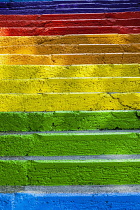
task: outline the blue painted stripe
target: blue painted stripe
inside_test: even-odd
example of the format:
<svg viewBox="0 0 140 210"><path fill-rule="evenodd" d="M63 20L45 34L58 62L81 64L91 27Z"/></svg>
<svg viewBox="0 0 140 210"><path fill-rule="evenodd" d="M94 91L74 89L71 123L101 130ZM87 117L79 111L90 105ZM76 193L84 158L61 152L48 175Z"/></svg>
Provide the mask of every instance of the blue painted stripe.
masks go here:
<svg viewBox="0 0 140 210"><path fill-rule="evenodd" d="M125 210L123 209L132 210L140 210L140 193L132 193L124 194L120 193L106 194L40 194L20 193L16 193L14 194L0 194L0 209L3 210L26 210L24 209L31 210L46 210L44 209L51 210L87 210L85 209L92 210L106 210L110 209L115 210Z"/></svg>
<svg viewBox="0 0 140 210"><path fill-rule="evenodd" d="M82 8L84 3L84 9L85 7L88 8L90 7L95 8L109 8L111 9L116 8L120 8L135 7L133 8L139 7L139 4L137 2L123 3L125 2L119 3L111 3L105 2L107 3L99 3L91 1L92 2L90 2L86 0L84 1L77 1L79 2L73 1L70 2L66 1L61 1L55 2L57 1L44 2L40 1L36 2L9 2L11 3L2 2L0 6L0 9L5 8L10 9L14 9L19 8L17 9L22 9L22 7L27 9L28 8L32 9L32 8L36 9L35 8L39 9L39 8L43 9L52 8L71 8L69 7L76 8Z"/></svg>
<svg viewBox="0 0 140 210"><path fill-rule="evenodd" d="M56 2L60 0L13 0L12 1L10 0L0 0L0 2L30 2L43 1L43 2L47 1L51 1L55 2L56 1ZM95 2L110 2L114 3L118 2L122 2L123 1L121 0L93 0ZM138 2L139 4L139 0L124 0L123 2ZM68 0L61 0L62 1L64 2ZM90 2L91 0L86 0ZM71 2L70 0L68 1ZM78 2L79 0L76 1Z"/></svg>
<svg viewBox="0 0 140 210"><path fill-rule="evenodd" d="M3 15L26 15L43 14L69 14L86 13L104 13L121 12L131 12L140 11L140 8L119 8L113 9L105 8L96 8L98 9L90 8L71 8L67 9L32 9L14 10L4 9L0 10L0 14Z"/></svg>

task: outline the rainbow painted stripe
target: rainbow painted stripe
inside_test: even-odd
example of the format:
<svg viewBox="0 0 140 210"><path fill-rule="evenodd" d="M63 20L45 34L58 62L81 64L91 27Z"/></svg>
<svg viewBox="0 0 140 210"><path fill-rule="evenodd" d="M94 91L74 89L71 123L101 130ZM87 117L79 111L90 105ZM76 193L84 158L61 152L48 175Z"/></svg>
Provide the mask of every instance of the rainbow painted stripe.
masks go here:
<svg viewBox="0 0 140 210"><path fill-rule="evenodd" d="M0 143L1 151L0 170L0 185L4 186L39 185L48 186L81 185L140 185L139 169L140 159L140 148L139 144L140 138L140 63L140 9L138 0L71 0L64 0L34 1L30 0L18 1L0 0L0 132ZM68 194L21 194L0 194L0 208L8 210L19 210L25 209L35 210L43 208L60 210L67 209L71 210L80 209L123 209L140 210L139 193L119 194L94 193L78 195ZM128 155L124 159L117 156L112 155ZM81 154L85 160L79 159ZM87 156L92 155L91 160ZM106 155L110 155L110 161ZM66 160L63 156L68 156Z"/></svg>

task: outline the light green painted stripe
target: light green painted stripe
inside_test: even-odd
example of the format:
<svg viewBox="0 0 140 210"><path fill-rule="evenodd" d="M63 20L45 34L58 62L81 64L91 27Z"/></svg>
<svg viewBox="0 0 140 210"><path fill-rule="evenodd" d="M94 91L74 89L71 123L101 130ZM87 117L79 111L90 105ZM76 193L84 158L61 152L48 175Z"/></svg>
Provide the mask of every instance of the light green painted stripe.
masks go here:
<svg viewBox="0 0 140 210"><path fill-rule="evenodd" d="M140 64L106 64L102 65L100 64L98 65L78 65L66 66L56 65L58 66L48 65L0 65L0 79L27 79L42 78L67 77L140 77Z"/></svg>
<svg viewBox="0 0 140 210"><path fill-rule="evenodd" d="M4 112L0 112L0 131L57 131L78 130L85 130L108 129L140 129L140 111L64 111L60 112L59 111L55 112Z"/></svg>
<svg viewBox="0 0 140 210"><path fill-rule="evenodd" d="M39 134L17 135L16 134L10 135L0 135L0 143L1 147L0 152L0 156L59 156L82 155L91 155L114 154L140 154L140 133L116 133L111 133L57 133Z"/></svg>
<svg viewBox="0 0 140 210"><path fill-rule="evenodd" d="M113 185L134 184L140 184L140 159L130 160L132 159L124 160L97 160L93 160L79 161L75 160L67 161L69 160L53 161L11 161L0 161L0 185L41 185L45 186L68 185L108 185L115 184Z"/></svg>

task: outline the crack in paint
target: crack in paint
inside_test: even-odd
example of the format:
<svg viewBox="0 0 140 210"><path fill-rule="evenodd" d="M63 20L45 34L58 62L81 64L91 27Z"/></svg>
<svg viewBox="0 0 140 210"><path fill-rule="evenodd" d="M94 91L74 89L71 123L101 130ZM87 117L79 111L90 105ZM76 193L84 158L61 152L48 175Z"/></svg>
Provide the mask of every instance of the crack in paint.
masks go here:
<svg viewBox="0 0 140 210"><path fill-rule="evenodd" d="M122 103L122 100L121 102L120 98L112 96L114 95L112 94L108 93L106 94L110 94L109 95L112 99L116 99L119 103L120 105L124 107L129 107L127 108L132 109L132 107L128 105Z"/></svg>

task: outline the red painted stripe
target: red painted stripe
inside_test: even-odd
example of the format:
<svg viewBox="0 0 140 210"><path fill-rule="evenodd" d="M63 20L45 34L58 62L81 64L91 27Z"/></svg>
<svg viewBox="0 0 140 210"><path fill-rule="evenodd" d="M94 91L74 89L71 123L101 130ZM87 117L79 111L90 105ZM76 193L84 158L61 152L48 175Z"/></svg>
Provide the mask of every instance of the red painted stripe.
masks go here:
<svg viewBox="0 0 140 210"><path fill-rule="evenodd" d="M69 19L94 19L111 18L121 19L136 18L140 18L140 12L121 12L119 13L100 13L78 14L57 14L39 15L0 15L0 19L1 21L4 20L52 20Z"/></svg>
<svg viewBox="0 0 140 210"><path fill-rule="evenodd" d="M42 27L38 28L32 27L33 28L28 27L28 28L21 27L9 28L1 28L0 31L0 36L34 36L43 35L41 36L48 35L58 35L77 34L95 34L112 33L125 34L136 33L140 33L140 27L136 27L130 26L131 27L115 26L106 26L96 27L85 26L81 27L60 27L40 28Z"/></svg>
<svg viewBox="0 0 140 210"><path fill-rule="evenodd" d="M46 27L61 27L78 26L140 26L140 18L126 19L114 19L110 18L112 19L85 19L61 20L51 20L53 21L47 20L23 20L5 21L0 21L0 27Z"/></svg>

